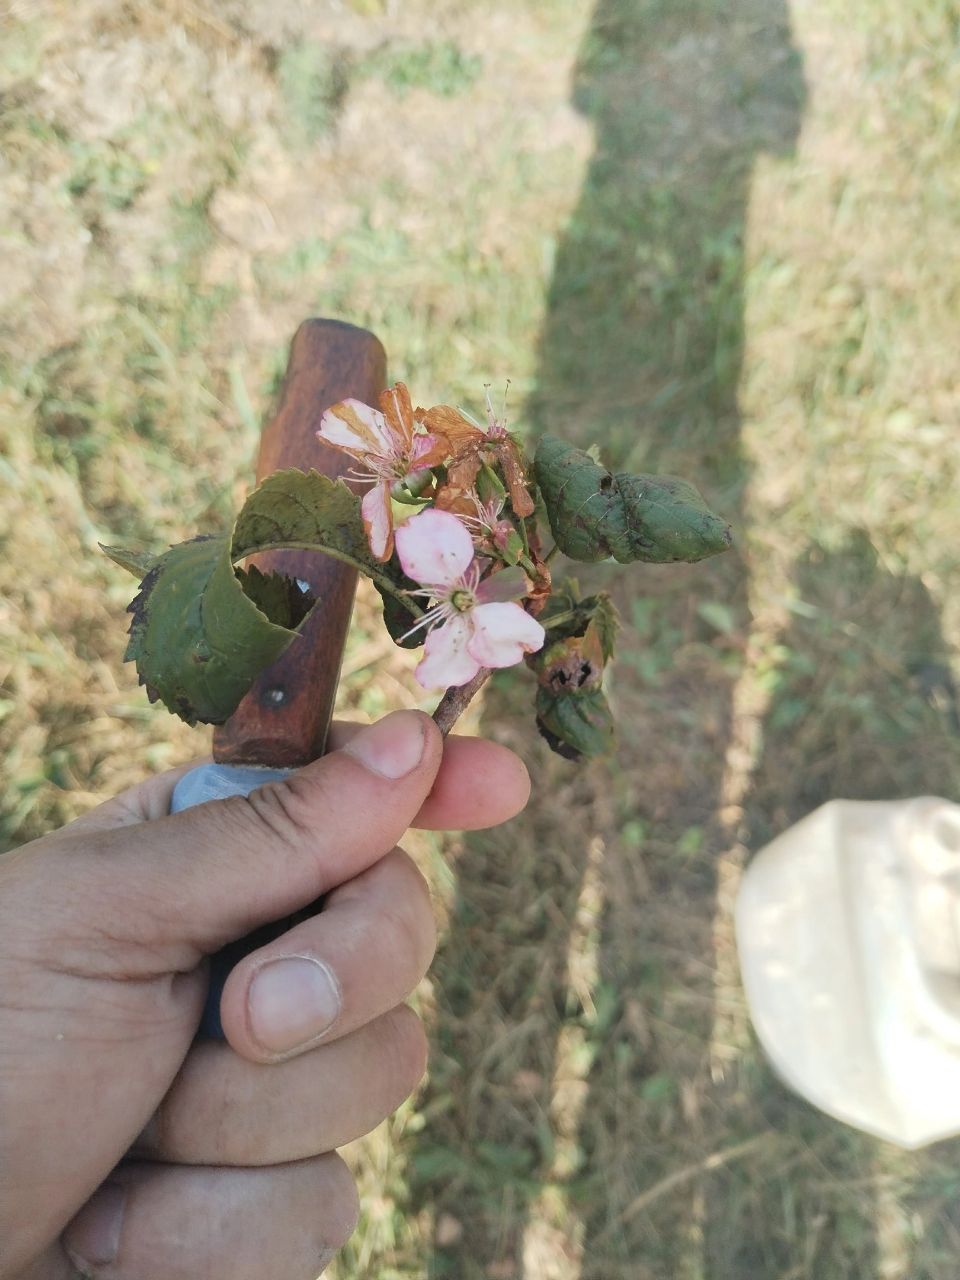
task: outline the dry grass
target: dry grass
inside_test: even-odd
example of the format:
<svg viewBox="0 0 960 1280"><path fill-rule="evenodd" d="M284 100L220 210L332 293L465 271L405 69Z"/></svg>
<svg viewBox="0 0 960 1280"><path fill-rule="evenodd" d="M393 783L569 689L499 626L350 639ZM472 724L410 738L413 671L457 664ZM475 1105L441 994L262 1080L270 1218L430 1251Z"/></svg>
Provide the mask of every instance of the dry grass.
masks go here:
<svg viewBox="0 0 960 1280"><path fill-rule="evenodd" d="M205 737L148 708L121 656L127 585L95 551L96 540L165 542L224 521L242 489L290 335L305 314L331 314L373 327L418 395L476 401L483 381L512 377L520 426L598 440L615 460L689 475L737 525L738 554L699 567L618 575L614 588L628 627L611 690L623 732L616 760L577 771L548 754L531 732L524 676L509 674L486 697L481 727L526 755L538 788L527 815L498 833L417 842L447 925L434 972L419 997L433 1035L430 1078L420 1097L351 1153L365 1197L361 1229L335 1267L339 1278L452 1277L467 1280L954 1280L960 1251L956 1144L908 1157L821 1119L777 1084L751 1041L731 945L729 906L744 859L774 832L830 796L960 795L955 679L960 603L947 589L956 568L960 314L956 2L873 0L851 9L832 0L623 0L420 4L167 0L147 7L110 0L14 0L3 26L0 201L7 252L1 282L0 735L3 839L15 844L63 822L114 789L202 750ZM375 604L363 596L342 690L343 709L369 717L416 700L408 656L381 650Z"/></svg>

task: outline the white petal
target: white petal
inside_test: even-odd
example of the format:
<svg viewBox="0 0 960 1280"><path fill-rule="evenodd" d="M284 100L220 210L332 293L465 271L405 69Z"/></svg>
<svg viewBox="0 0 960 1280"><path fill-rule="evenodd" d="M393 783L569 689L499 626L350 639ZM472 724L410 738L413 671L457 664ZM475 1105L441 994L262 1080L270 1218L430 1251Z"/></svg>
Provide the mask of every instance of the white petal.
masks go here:
<svg viewBox="0 0 960 1280"><path fill-rule="evenodd" d="M393 531L390 486L385 483L375 485L365 493L361 503L361 512L365 529L372 553L377 560L384 562L390 558L393 550Z"/></svg>
<svg viewBox="0 0 960 1280"><path fill-rule="evenodd" d="M327 410L322 416L318 436L329 443L356 453L388 456L391 451L391 438L383 413L355 399L347 399Z"/></svg>
<svg viewBox="0 0 960 1280"><path fill-rule="evenodd" d="M461 615L449 619L443 626L432 629L427 637L424 648L424 658L417 667L415 673L417 680L426 688L442 688L465 684L476 675L481 665L466 649L472 631L465 616Z"/></svg>
<svg viewBox="0 0 960 1280"><path fill-rule="evenodd" d="M472 631L467 650L482 666L496 668L510 666L520 661L525 653L534 652L541 648L546 637L542 625L515 603L491 603L477 606L468 615Z"/></svg>
<svg viewBox="0 0 960 1280"><path fill-rule="evenodd" d="M406 520L396 531L396 542L398 554L405 573L416 581L429 586L448 587L460 580L473 559L474 551L472 539L467 529L457 517L447 512L428 509Z"/></svg>

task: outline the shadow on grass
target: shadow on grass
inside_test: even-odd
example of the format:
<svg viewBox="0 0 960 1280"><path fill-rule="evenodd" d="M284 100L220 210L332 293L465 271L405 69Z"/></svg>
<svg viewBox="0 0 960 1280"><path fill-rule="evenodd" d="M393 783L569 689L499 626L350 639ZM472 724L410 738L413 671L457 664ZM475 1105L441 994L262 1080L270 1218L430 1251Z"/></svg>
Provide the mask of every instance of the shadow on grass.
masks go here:
<svg viewBox="0 0 960 1280"><path fill-rule="evenodd" d="M819 1119L774 1082L745 1033L723 1071L725 1003L739 997L718 987L716 859L732 838L722 787L731 738L732 698L744 647L718 636L697 608L704 601L722 607L733 639L748 635L745 565L734 553L703 565L580 573L585 588L611 585L627 625L612 687L622 740L614 759L576 768L552 756L528 729L530 688L522 673L504 673L487 697L484 729L527 757L538 788L525 815L503 830L467 837L456 865L458 902L434 970L436 1022L424 1127L410 1153L415 1200L436 1213L431 1275L469 1280L644 1280L669 1276L723 1280L846 1279L876 1275L871 1143ZM737 528L746 478L736 394L743 342L743 237L752 168L759 154L791 154L806 98L801 65L782 0L600 0L579 56L574 99L596 128L596 148L578 208L558 249L532 412L534 425L585 445L597 440L613 465L686 475ZM770 721L771 753L751 808L767 832L818 800L844 774L823 765L818 743L833 723L814 690L806 710L815 728L803 759L790 752L798 730L778 700ZM805 634L786 639L819 672L818 636ZM889 706L883 668L868 668L874 706ZM843 644L823 657L838 664L839 689L850 689ZM850 723L850 767L870 725ZM819 577L831 585L848 558L841 552ZM913 605L909 633L934 617Z"/></svg>
<svg viewBox="0 0 960 1280"><path fill-rule="evenodd" d="M749 847L755 849L829 799L886 800L932 793L960 800L960 725L957 696L937 608L920 579L884 569L867 534L854 529L838 547L811 543L797 563L793 577L799 606L781 641L782 660L764 726L762 759L746 807ZM739 1265L739 1253L725 1258L717 1274L875 1279L889 1275L917 1280L947 1280L957 1274L957 1242L960 1237L960 1142L940 1143L932 1151L908 1154L820 1118L775 1083L756 1052L749 1071L761 1070L767 1079L731 1098L727 1122L743 1124L750 1113L779 1128L786 1138L783 1167L773 1171L770 1193L779 1199L799 1228L781 1243L784 1271ZM729 1204L741 1201L762 1208L742 1169L714 1182L714 1213L724 1219L728 1237L742 1241L750 1234L730 1231Z"/></svg>
<svg viewBox="0 0 960 1280"><path fill-rule="evenodd" d="M763 728L761 759L745 802L742 838L752 851L831 798L890 799L921 794L960 795L960 761L956 696L936 605L918 578L884 569L866 533L854 529L838 547L811 542L795 565L796 602L793 620L779 638L779 663ZM774 1133L776 1158L759 1173L749 1162L733 1162L710 1178L704 1203L709 1276L878 1280L889 1275L917 1280L945 1280L956 1273L956 1254L945 1268L928 1243L959 1225L944 1205L932 1212L926 1240L915 1246L908 1216L909 1187L944 1180L945 1164L957 1168L958 1144L943 1144L936 1155L908 1155L822 1117L786 1091L772 1075L754 1042L742 1046L733 1076L714 1098L718 1131Z"/></svg>
<svg viewBox="0 0 960 1280"><path fill-rule="evenodd" d="M827 800L841 796L853 799L892 799L923 794L957 795L960 790L960 752L957 696L937 608L920 579L884 569L866 532L854 529L837 548L812 542L797 563L794 578L798 602L793 620L781 638L782 658L765 724L763 757L749 804L751 847L756 848Z"/></svg>

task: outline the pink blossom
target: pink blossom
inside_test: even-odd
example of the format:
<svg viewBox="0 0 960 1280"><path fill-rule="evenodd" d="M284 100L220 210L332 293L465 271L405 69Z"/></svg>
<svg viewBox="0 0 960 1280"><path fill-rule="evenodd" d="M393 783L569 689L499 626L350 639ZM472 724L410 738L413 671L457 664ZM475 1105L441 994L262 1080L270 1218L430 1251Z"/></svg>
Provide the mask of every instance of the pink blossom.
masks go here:
<svg viewBox="0 0 960 1280"><path fill-rule="evenodd" d="M413 472L436 465L445 459L449 452L449 443L439 434L425 433L417 428L408 391L404 384L399 383L384 392L380 400L382 412L355 399L344 400L323 413L318 438L350 454L362 465L350 473L353 478L373 482L361 501L361 512L372 553L380 562L390 559L394 544L391 493L393 485Z"/></svg>
<svg viewBox="0 0 960 1280"><path fill-rule="evenodd" d="M424 648L425 657L416 669L416 678L427 689L466 684L483 667L500 668L517 664L525 654L542 648L545 638L544 627L515 602L497 602L495 578L480 583L481 565L475 558L471 535L459 518L447 512L429 509L407 520L396 531L397 551L405 573L423 586L417 593L433 601L432 606L414 630L426 625L429 629Z"/></svg>
<svg viewBox="0 0 960 1280"><path fill-rule="evenodd" d="M460 514L459 518L469 529L479 551L501 553L507 549L511 540L517 537L515 526L508 520L501 517L505 506L505 497L490 498L485 502L481 500L474 490L465 496L474 506L476 514Z"/></svg>

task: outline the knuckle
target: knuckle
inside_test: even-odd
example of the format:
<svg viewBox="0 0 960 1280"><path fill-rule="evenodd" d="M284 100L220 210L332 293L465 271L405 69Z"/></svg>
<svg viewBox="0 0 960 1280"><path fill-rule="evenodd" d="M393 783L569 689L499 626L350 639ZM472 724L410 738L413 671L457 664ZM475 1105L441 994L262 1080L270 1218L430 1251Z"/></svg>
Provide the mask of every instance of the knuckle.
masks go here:
<svg viewBox="0 0 960 1280"><path fill-rule="evenodd" d="M235 797L238 805L247 807L270 833L291 845L301 845L317 838L317 813L322 807L318 800L318 781L316 777L306 780L297 772L285 779L264 784L245 797Z"/></svg>

